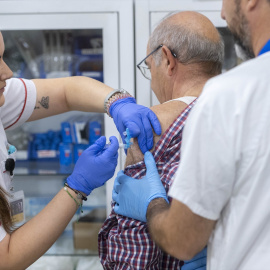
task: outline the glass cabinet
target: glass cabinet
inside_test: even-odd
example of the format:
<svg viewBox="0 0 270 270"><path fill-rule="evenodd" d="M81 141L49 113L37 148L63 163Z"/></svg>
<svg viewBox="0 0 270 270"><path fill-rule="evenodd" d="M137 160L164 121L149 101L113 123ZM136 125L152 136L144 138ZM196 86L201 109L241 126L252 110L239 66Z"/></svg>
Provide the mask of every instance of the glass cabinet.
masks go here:
<svg viewBox="0 0 270 270"><path fill-rule="evenodd" d="M14 77L21 77L29 79L38 78L57 78L69 76L87 76L100 81L114 88L124 88L134 95L134 63L133 6L132 0L101 1L95 0L61 1L1 1L0 24L5 43L5 60L14 73ZM78 144L85 144L90 143L92 122L99 123L99 134L94 129L95 135L105 135L108 139L112 134L120 138L112 119L106 115L76 112L71 112L28 123L18 129L7 131L8 140L17 147L18 153L15 171L15 190L23 189L26 197L26 220L37 214L63 186L65 179L72 171L75 160L75 149L69 164L61 164L61 156L60 145L63 141L63 123L69 123L79 134ZM73 226L77 218L76 214L60 238L47 253L47 255L77 255L96 255L98 251L86 249L75 249L73 241ZM112 179L107 182L106 186L94 191L84 205L84 215L94 209L110 209L111 193L113 181ZM117 173L122 167L121 163L124 159L120 152Z"/></svg>

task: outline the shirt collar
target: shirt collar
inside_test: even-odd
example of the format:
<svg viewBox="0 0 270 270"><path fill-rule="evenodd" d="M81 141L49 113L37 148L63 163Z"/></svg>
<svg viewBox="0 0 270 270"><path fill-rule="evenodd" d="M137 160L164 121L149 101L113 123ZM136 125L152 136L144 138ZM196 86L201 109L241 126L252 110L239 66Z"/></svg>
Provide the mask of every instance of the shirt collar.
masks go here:
<svg viewBox="0 0 270 270"><path fill-rule="evenodd" d="M258 56L269 51L270 51L270 40L267 41L269 42L267 42L259 53Z"/></svg>

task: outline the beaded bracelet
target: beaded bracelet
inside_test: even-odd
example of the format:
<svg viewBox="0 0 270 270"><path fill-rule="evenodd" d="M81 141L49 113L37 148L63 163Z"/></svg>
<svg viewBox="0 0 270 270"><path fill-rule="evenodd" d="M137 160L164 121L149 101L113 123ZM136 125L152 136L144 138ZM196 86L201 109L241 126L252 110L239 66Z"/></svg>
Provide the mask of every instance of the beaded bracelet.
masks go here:
<svg viewBox="0 0 270 270"><path fill-rule="evenodd" d="M87 197L82 194L81 192L70 187L66 181L64 184L64 186L65 186L69 188L75 192L77 196L77 199L81 199L82 200L87 201Z"/></svg>
<svg viewBox="0 0 270 270"><path fill-rule="evenodd" d="M70 197L74 200L78 207L79 209L80 207L80 212L83 213L82 207L82 203L80 203L72 196L68 190L68 189L65 185L64 189Z"/></svg>
<svg viewBox="0 0 270 270"><path fill-rule="evenodd" d="M133 96L128 93L128 92L122 89L118 90L116 90L110 93L105 99L104 103L104 107L105 111L109 117L112 117L109 111L110 108L112 104L116 101L120 99L128 98Z"/></svg>

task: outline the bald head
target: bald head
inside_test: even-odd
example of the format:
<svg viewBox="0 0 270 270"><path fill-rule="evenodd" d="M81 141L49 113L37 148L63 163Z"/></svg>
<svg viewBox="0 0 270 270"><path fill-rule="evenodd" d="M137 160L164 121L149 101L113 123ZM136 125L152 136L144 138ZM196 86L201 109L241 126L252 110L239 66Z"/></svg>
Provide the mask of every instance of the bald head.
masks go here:
<svg viewBox="0 0 270 270"><path fill-rule="evenodd" d="M150 50L153 50L161 44L165 45L176 54L178 61L184 64L198 63L198 64L202 65L203 70L210 75L220 74L222 65L224 53L224 45L218 31L209 19L203 15L199 13L191 11L185 11L172 14L164 18L155 29L149 39L149 46ZM158 65L161 57L161 53L160 51L153 56L156 63Z"/></svg>
<svg viewBox="0 0 270 270"><path fill-rule="evenodd" d="M182 11L184 12L179 12L173 15L172 15L162 22L161 24L166 23L168 23L172 25L177 25L195 33L211 40L215 42L219 42L220 38L219 34L217 30L210 20L205 16L197 12L191 11Z"/></svg>

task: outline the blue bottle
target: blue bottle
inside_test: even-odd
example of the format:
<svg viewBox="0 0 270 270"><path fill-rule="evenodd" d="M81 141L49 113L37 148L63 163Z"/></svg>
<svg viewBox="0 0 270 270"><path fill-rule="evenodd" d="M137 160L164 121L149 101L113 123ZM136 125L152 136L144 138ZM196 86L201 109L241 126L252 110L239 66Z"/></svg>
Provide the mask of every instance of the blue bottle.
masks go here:
<svg viewBox="0 0 270 270"><path fill-rule="evenodd" d="M101 126L100 122L97 121L93 121L89 123L89 143L90 145L94 144L97 139L101 137Z"/></svg>
<svg viewBox="0 0 270 270"><path fill-rule="evenodd" d="M82 153L88 146L87 144L74 144L73 151L74 149L73 153L74 151L74 164L75 164Z"/></svg>
<svg viewBox="0 0 270 270"><path fill-rule="evenodd" d="M72 144L66 143L60 143L59 147L60 159L60 165L69 166L72 164L73 158Z"/></svg>
<svg viewBox="0 0 270 270"><path fill-rule="evenodd" d="M61 125L61 129L62 141L65 143L72 143L71 128L70 123L68 122L62 122Z"/></svg>

